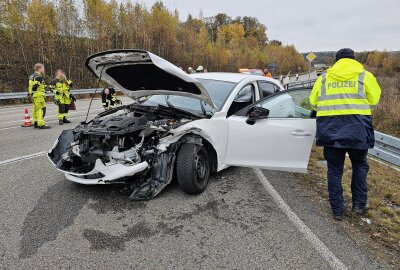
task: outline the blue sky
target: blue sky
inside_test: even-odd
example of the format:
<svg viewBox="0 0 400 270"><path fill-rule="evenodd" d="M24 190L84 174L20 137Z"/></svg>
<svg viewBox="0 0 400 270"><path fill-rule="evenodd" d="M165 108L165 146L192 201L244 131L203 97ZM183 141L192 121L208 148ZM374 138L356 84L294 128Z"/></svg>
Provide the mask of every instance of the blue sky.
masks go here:
<svg viewBox="0 0 400 270"><path fill-rule="evenodd" d="M350 47L357 51L379 49L400 50L400 0L382 0L378 1L366 0L337 0L333 1L299 0L247 0L163 0L164 4L172 10L177 7L182 19L186 19L189 13L196 17L202 12L205 17L211 16L221 12L226 13L232 17L241 16L255 16L268 27L268 39L277 39L286 44L294 44L299 51L304 52L311 51L334 50L344 47ZM140 2L149 7L157 0L130 0L134 2Z"/></svg>

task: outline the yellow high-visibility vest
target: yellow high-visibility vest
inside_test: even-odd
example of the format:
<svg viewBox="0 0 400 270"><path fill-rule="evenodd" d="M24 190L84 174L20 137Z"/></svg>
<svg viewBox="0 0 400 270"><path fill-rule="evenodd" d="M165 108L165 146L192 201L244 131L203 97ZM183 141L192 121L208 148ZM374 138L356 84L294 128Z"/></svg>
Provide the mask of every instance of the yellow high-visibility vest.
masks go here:
<svg viewBox="0 0 400 270"><path fill-rule="evenodd" d="M361 64L354 60L345 58L340 60L331 68L317 79L310 96L310 103L317 112L317 116L355 115L371 115L374 107L378 104L381 94L381 90L374 76L369 72L365 70Z"/></svg>
<svg viewBox="0 0 400 270"><path fill-rule="evenodd" d="M45 97L46 95L46 84L42 75L38 73L34 72L29 78L28 89L28 93L34 97Z"/></svg>

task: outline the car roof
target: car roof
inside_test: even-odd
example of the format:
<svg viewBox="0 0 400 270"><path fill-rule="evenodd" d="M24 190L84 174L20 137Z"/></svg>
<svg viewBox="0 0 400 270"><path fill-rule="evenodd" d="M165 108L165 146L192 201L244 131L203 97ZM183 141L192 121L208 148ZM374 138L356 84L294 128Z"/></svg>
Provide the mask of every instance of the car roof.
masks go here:
<svg viewBox="0 0 400 270"><path fill-rule="evenodd" d="M191 76L197 79L205 79L214 80L225 81L229 82L238 83L245 79L249 78L255 80L260 80L269 81L279 85L281 85L279 81L274 79L262 76L260 76L252 74L236 73L222 72L209 72L205 73L198 73L188 74Z"/></svg>

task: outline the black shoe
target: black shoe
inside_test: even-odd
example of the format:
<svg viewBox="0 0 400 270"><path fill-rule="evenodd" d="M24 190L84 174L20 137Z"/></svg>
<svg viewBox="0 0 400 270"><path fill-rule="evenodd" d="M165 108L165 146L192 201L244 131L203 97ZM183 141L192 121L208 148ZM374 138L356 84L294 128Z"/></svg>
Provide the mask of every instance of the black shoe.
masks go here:
<svg viewBox="0 0 400 270"><path fill-rule="evenodd" d="M37 123L34 123L33 127L36 128L38 128Z"/></svg>
<svg viewBox="0 0 400 270"><path fill-rule="evenodd" d="M63 125L64 123L64 121L63 120L59 120L59 125Z"/></svg>
<svg viewBox="0 0 400 270"><path fill-rule="evenodd" d="M353 213L360 215L364 214L366 212L366 208L354 207L352 210Z"/></svg>
<svg viewBox="0 0 400 270"><path fill-rule="evenodd" d="M339 214L335 215L334 213L333 218L338 221L342 221L343 219L343 214Z"/></svg>
<svg viewBox="0 0 400 270"><path fill-rule="evenodd" d="M45 125L43 126L38 126L39 129L49 129L52 127Z"/></svg>
<svg viewBox="0 0 400 270"><path fill-rule="evenodd" d="M64 118L63 123L70 123L72 122Z"/></svg>

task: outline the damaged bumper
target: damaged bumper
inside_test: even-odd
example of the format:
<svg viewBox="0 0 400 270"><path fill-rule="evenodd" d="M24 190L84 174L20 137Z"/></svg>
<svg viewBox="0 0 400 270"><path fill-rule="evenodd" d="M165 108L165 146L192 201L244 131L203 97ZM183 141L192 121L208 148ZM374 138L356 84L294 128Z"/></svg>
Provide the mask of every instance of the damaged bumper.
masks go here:
<svg viewBox="0 0 400 270"><path fill-rule="evenodd" d="M69 160L71 155L69 150L73 147L73 142L74 138L72 130L64 130L55 143L52 149L48 154L49 159L58 170L64 173L67 179L78 183L87 185L104 184L117 183L118 180L133 176L148 169L150 164L146 161L136 163L128 162L125 160L114 160L105 164L99 159L97 159L92 169L88 172L71 172L67 160Z"/></svg>
<svg viewBox="0 0 400 270"><path fill-rule="evenodd" d="M87 185L106 184L119 183L123 183L118 180L126 177L131 177L138 173L145 171L149 166L146 161L137 164L131 165L126 165L118 163L115 163L111 165L105 165L99 160L97 160L94 170L88 173L84 174L73 174L68 172L64 172L67 179L74 182Z"/></svg>

